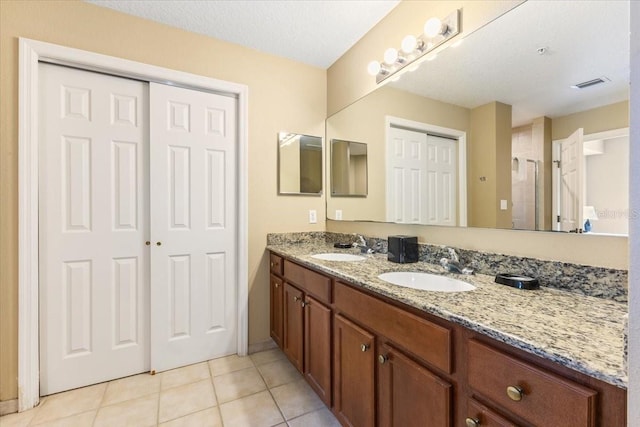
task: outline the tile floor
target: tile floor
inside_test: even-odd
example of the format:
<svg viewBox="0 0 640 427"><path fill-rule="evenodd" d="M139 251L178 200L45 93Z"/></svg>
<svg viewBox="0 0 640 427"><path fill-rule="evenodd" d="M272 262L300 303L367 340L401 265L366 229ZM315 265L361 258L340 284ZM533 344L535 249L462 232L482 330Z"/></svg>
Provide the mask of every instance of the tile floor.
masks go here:
<svg viewBox="0 0 640 427"><path fill-rule="evenodd" d="M328 427L339 426L338 422L311 389L303 378L279 349L273 349L242 357L235 355L164 372L154 376L142 374L44 397L39 406L29 411L0 417L0 427L29 426L54 427L122 427L127 426L140 427L151 426L174 427L266 427L271 426L286 427Z"/></svg>

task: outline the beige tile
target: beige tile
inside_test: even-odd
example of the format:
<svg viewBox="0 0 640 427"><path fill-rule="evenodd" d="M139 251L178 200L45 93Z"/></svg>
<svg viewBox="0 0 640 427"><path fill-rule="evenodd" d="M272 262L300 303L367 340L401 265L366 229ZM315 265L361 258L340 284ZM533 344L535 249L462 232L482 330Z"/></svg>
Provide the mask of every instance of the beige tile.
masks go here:
<svg viewBox="0 0 640 427"><path fill-rule="evenodd" d="M264 364L258 366L258 369L263 377L268 387L270 388L295 381L300 379L301 375L293 365L286 359L282 359Z"/></svg>
<svg viewBox="0 0 640 427"><path fill-rule="evenodd" d="M106 391L101 406L105 406L120 402L134 399L159 392L160 390L161 375L152 375L146 373L112 381L108 383Z"/></svg>
<svg viewBox="0 0 640 427"><path fill-rule="evenodd" d="M268 427L273 426L284 421L278 409L269 392L266 390L255 394L220 405L220 411L225 426L242 427Z"/></svg>
<svg viewBox="0 0 640 427"><path fill-rule="evenodd" d="M247 368L254 366L252 359L250 357L246 356L241 357L237 355L233 355L209 361L209 365L212 375L216 376L228 373Z"/></svg>
<svg viewBox="0 0 640 427"><path fill-rule="evenodd" d="M276 360L282 359L286 358L285 354L278 348L264 351L252 354L250 356L256 366L262 364L272 362Z"/></svg>
<svg viewBox="0 0 640 427"><path fill-rule="evenodd" d="M158 422L163 422L171 420L215 406L217 402L214 394L213 387L210 380L206 379L198 382L184 385L161 391L160 397L159 418Z"/></svg>
<svg viewBox="0 0 640 427"><path fill-rule="evenodd" d="M38 427L91 427L96 415L96 409L91 411L85 412L67 417L54 420L40 424L37 424ZM0 424L3 427L5 427L4 424Z"/></svg>
<svg viewBox="0 0 640 427"><path fill-rule="evenodd" d="M289 427L340 427L340 424L334 416L327 408L323 408L323 409L306 414L292 420L288 421Z"/></svg>
<svg viewBox="0 0 640 427"><path fill-rule="evenodd" d="M183 367L164 372L161 374L161 389L166 390L170 388L197 382L206 379L210 378L209 368L206 362L200 363Z"/></svg>
<svg viewBox="0 0 640 427"><path fill-rule="evenodd" d="M95 385L52 395L47 397L38 409L31 424L34 425L85 412L98 408L105 392L107 384L105 383Z"/></svg>
<svg viewBox="0 0 640 427"><path fill-rule="evenodd" d="M34 417L38 409L37 407L30 410L24 412L18 413L14 413L6 415L0 417L0 426L5 427L24 427L28 426L31 421Z"/></svg>
<svg viewBox="0 0 640 427"><path fill-rule="evenodd" d="M213 380L216 394L220 403L227 402L235 399L253 394L266 389L264 381L255 367L245 369L214 377Z"/></svg>
<svg viewBox="0 0 640 427"><path fill-rule="evenodd" d="M221 427L223 426L218 407L214 407L191 414L159 425L159 427Z"/></svg>
<svg viewBox="0 0 640 427"><path fill-rule="evenodd" d="M278 406L287 420L292 419L301 415L324 407L324 404L306 382L304 379L274 388L270 390Z"/></svg>
<svg viewBox="0 0 640 427"><path fill-rule="evenodd" d="M157 424L158 404L159 393L155 393L144 397L119 403L113 405L101 407L98 412L94 423L94 427L128 426L135 427L155 426Z"/></svg>

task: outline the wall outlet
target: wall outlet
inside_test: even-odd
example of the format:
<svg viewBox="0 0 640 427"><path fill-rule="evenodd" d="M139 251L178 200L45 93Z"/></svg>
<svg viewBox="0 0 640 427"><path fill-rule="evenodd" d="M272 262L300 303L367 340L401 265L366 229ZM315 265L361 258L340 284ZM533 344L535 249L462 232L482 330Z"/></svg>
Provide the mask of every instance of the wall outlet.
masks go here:
<svg viewBox="0 0 640 427"><path fill-rule="evenodd" d="M309 210L309 222L310 224L314 224L317 223L317 211L315 210Z"/></svg>
<svg viewBox="0 0 640 427"><path fill-rule="evenodd" d="M335 213L335 220L342 220L342 210L336 210Z"/></svg>
<svg viewBox="0 0 640 427"><path fill-rule="evenodd" d="M507 200L500 200L500 209L502 210L506 210L508 209Z"/></svg>

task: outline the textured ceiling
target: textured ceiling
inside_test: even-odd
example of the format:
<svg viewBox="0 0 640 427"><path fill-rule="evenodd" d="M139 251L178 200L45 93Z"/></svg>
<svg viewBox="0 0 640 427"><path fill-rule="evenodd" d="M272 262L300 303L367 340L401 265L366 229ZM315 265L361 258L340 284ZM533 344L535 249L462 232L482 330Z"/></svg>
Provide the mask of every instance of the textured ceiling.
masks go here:
<svg viewBox="0 0 640 427"><path fill-rule="evenodd" d="M470 108L497 101L513 106L513 124L517 126L544 115L553 118L625 100L629 97L630 56L629 33L629 1L534 1L530 0L467 37L459 47L446 49L430 62L424 61L416 71L403 74L399 80L390 85L427 97ZM610 82L580 90L571 88L571 85L603 76L610 78ZM541 47L547 48L542 56L536 51Z"/></svg>
<svg viewBox="0 0 640 427"><path fill-rule="evenodd" d="M84 0L90 3L106 7L189 31L205 35L326 69L331 65L398 4L399 0L208 0Z"/></svg>

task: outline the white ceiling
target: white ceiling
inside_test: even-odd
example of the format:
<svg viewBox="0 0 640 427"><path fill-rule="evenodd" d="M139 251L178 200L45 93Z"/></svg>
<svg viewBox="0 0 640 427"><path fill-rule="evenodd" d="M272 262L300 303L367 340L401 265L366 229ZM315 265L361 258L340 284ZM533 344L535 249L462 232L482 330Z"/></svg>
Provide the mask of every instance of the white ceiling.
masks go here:
<svg viewBox="0 0 640 427"><path fill-rule="evenodd" d="M200 0L84 0L88 2L154 21L244 46L326 69L331 65L398 4L398 0Z"/></svg>
<svg viewBox="0 0 640 427"><path fill-rule="evenodd" d="M513 106L513 126L529 123L534 118L544 116L553 118L625 100L629 97L630 44L629 2L621 0L611 1L594 0L564 1L529 0L467 37L459 47L446 49L433 60L422 62L418 70L404 74L391 86L471 109L496 100ZM610 82L580 90L569 86L603 76L609 77ZM536 51L543 46L548 50L542 56Z"/></svg>

